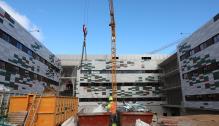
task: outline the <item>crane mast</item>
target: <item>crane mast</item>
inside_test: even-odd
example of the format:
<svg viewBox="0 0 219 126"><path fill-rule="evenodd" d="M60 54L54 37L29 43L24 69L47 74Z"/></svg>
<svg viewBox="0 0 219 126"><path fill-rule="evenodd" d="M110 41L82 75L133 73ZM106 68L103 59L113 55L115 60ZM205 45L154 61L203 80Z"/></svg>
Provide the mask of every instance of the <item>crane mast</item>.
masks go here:
<svg viewBox="0 0 219 126"><path fill-rule="evenodd" d="M111 56L112 72L112 96L115 103L116 105L117 103L117 88L116 73L116 37L115 24L114 11L113 0L109 0L110 17L110 22L109 26L111 27Z"/></svg>

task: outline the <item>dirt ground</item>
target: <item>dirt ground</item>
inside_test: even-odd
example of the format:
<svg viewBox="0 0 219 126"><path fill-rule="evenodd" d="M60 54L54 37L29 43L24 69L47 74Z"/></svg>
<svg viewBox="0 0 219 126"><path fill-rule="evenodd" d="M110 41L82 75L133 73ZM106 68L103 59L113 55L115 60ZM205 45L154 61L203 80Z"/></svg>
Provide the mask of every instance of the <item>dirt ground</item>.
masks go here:
<svg viewBox="0 0 219 126"><path fill-rule="evenodd" d="M158 126L219 126L219 115L192 115L188 116L182 116L166 117L160 117L158 122Z"/></svg>

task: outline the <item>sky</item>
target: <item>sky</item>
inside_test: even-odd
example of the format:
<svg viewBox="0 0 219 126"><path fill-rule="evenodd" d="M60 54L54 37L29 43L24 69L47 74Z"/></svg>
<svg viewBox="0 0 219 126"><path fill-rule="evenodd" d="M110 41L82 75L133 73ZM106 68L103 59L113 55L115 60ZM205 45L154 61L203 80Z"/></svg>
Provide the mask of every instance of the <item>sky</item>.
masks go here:
<svg viewBox="0 0 219 126"><path fill-rule="evenodd" d="M4 0L0 0L0 5L8 11L15 19L29 31L38 30L41 32L30 32L38 39L51 51L56 54L81 54L83 38L82 26L85 22L88 30L87 41L87 54L111 54L111 34L109 24L110 21L108 0ZM219 12L219 0L114 0L115 18L116 22L117 48L117 55L134 54L142 54L149 53L171 43L172 43L187 36L199 28L203 25ZM176 45L171 46L171 47L155 53L170 54L175 52Z"/></svg>

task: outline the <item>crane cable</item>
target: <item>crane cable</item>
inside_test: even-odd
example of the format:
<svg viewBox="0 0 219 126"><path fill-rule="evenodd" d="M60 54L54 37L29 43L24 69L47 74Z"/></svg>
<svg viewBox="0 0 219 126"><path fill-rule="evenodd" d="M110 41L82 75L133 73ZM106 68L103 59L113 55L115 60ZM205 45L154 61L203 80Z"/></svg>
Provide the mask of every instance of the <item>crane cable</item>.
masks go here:
<svg viewBox="0 0 219 126"><path fill-rule="evenodd" d="M177 44L178 44L184 40L186 40L184 39L188 36L184 36L180 38L175 41L161 47L157 49L150 52L148 53L151 54L155 54L166 49L171 47ZM180 33L181 35L183 34L181 33ZM187 34L187 33L186 32L186 34Z"/></svg>
<svg viewBox="0 0 219 126"><path fill-rule="evenodd" d="M83 21L84 19L84 24L88 24L88 15L89 1L88 0L84 0L84 17Z"/></svg>
<svg viewBox="0 0 219 126"><path fill-rule="evenodd" d="M83 61L85 65L86 63L87 65L87 53L86 44L87 46L86 42L87 42L86 40L88 39L86 39L88 31L87 29L88 23L88 12L89 4L89 0L84 0L84 15L83 19L84 17L83 21L84 21L82 30L83 32L83 38L82 53L81 60L79 68L80 69L82 70L83 66ZM87 74L88 78L87 77L88 83L89 81L92 82L91 74L91 70L86 73L84 74ZM94 99L95 96L93 95L97 93L95 91L94 94L92 92L91 94ZM91 88L91 84L90 82L88 86L90 88Z"/></svg>
<svg viewBox="0 0 219 126"><path fill-rule="evenodd" d="M87 29L85 25L84 23L83 27L82 31L83 29L83 37L84 35L83 39L82 52L81 58L80 67L78 68L82 68L83 63L84 59L84 54L85 56L85 61L87 61L87 57L86 44L86 43Z"/></svg>
<svg viewBox="0 0 219 126"><path fill-rule="evenodd" d="M83 61L85 61L86 63L87 59L87 54L86 43L86 39L88 31L87 32L88 17L88 0L85 0L84 5L84 18L83 16L84 20L83 18L84 21L82 30L83 32L83 37L82 52L81 59L79 67L79 69L82 69Z"/></svg>

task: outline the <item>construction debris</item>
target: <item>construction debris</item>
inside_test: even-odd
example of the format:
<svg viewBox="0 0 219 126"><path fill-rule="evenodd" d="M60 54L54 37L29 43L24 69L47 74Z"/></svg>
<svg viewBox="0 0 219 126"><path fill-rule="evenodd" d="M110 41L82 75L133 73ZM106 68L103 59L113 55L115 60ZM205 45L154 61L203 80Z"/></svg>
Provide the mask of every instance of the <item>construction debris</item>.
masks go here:
<svg viewBox="0 0 219 126"><path fill-rule="evenodd" d="M124 112L150 112L151 110L144 105L139 103L127 103L123 102L123 106L121 106L119 107L119 111Z"/></svg>
<svg viewBox="0 0 219 126"><path fill-rule="evenodd" d="M135 126L150 126L150 125L144 122L139 119L137 119L136 122Z"/></svg>
<svg viewBox="0 0 219 126"><path fill-rule="evenodd" d="M73 116L71 117L64 122L61 126L77 126L77 120L76 116Z"/></svg>
<svg viewBox="0 0 219 126"><path fill-rule="evenodd" d="M97 107L93 109L93 113L103 112L107 112L105 108L101 105L97 106Z"/></svg>

